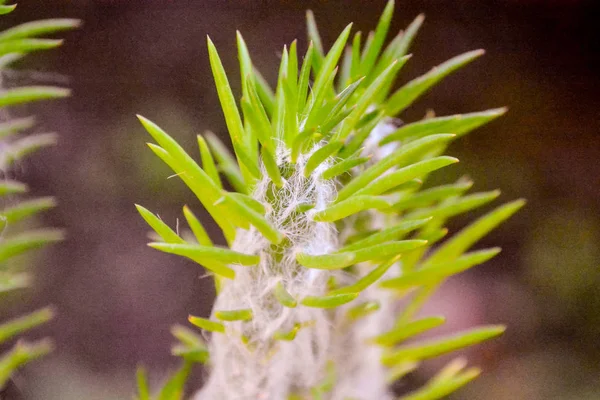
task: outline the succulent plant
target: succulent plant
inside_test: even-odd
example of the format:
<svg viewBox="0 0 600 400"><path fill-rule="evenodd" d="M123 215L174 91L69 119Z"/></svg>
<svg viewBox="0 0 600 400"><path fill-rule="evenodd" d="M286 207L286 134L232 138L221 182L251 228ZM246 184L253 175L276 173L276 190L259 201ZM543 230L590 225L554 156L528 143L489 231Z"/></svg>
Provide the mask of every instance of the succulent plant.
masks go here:
<svg viewBox="0 0 600 400"><path fill-rule="evenodd" d="M422 76L394 89L396 78L409 58L408 49L423 21L422 15L384 46L395 6L393 0L387 3L376 29L363 41L359 31L350 39L350 24L325 53L313 15L307 12L309 47L301 58L296 40L283 49L276 88L272 90L254 66L242 35L237 35L242 95L237 102L214 44L208 39L210 63L234 153L211 132L198 137L201 165L156 124L140 116L141 123L156 142L148 146L189 187L223 232L227 246L216 245L188 206L182 210L192 234L188 235L172 229L153 213L138 205L138 210L159 237L150 247L194 260L214 276L217 294L210 318L190 316L190 322L211 336L205 346L195 338L179 349L179 355L207 364L208 378L196 399L337 399L378 400L395 398L389 385L416 368L421 361L493 338L504 331L504 326L484 326L452 336L415 342L411 339L444 323L443 316L418 316L421 306L447 278L487 261L499 253L498 248L469 251L476 242L523 206L522 199L501 205L446 239L446 221L488 203L498 197L499 191L466 194L472 183L465 178L447 185L421 188L429 175L459 161L443 154L451 142L506 112L504 108L466 114L438 117L430 115L419 121L403 124L395 118L440 80L484 54L481 50L471 51L444 62ZM459 358L444 368L423 387L401 399L438 399L474 379L480 372ZM227 190L222 178L226 178L233 190Z"/></svg>
<svg viewBox="0 0 600 400"><path fill-rule="evenodd" d="M31 52L56 48L62 44L62 40L46 39L38 37L78 27L79 21L71 19L50 19L25 23L8 29L0 33L0 171L3 175L0 184L0 195L4 204L0 211L0 295L4 296L11 292L26 288L31 280L29 274L14 266L12 258L35 248L61 240L63 236L62 231L57 229L31 229L23 232L18 223L55 206L54 198L46 197L28 200L19 200L9 203L7 199L27 192L27 186L20 182L10 179L12 166L31 153L56 142L54 133L21 134L34 126L35 122L34 117L20 118L11 118L10 109L36 101L66 97L69 93L68 89L46 86L27 86L5 89L2 81L4 69ZM0 360L0 390L4 386L18 367L49 352L53 346L47 338L33 342L19 341ZM3 343L24 332L48 321L53 315L52 308L45 308L13 320L0 324L0 343ZM12 12L17 5L6 5L4 0L0 0L0 16Z"/></svg>

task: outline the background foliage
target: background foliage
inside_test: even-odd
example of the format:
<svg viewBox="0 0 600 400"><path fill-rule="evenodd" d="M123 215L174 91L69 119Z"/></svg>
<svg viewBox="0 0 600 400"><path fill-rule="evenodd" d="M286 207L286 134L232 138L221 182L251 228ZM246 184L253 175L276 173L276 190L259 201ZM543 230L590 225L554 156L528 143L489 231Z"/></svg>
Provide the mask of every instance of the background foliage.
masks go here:
<svg viewBox="0 0 600 400"><path fill-rule="evenodd" d="M282 42L304 37L304 8L314 9L328 45L350 19L363 31L375 24L381 8L361 2L237 2L235 6L220 1L92 1L30 0L21 3L21 9L1 22L6 25L47 17L77 17L87 21L83 29L69 35L63 48L20 64L32 73L5 72L7 84L63 82L64 77L43 73L56 70L70 77L75 96L64 104L40 110L44 129L62 132L59 144L20 166L33 194L55 193L61 206L48 215L45 225L68 228L67 242L48 251L38 268L37 292L28 307L53 303L60 311L45 333L56 337L57 349L52 356L23 372L31 392L24 394L30 399L111 398L131 398L133 369L139 360L149 366L151 379L159 379L175 361L168 354L171 323L184 322L188 312L207 316L213 292L210 280L197 280L198 268L192 263L157 254L144 246L146 228L131 204L152 204L172 226L182 203L193 204L197 216L203 213L181 183L164 179L170 174L143 146L147 136L132 116L141 109L148 118L161 117L161 124L187 148L193 148L196 134L210 127L222 136L225 130L210 72L204 38L208 32L219 49L227 70L237 68L234 38L235 29L241 29L257 65L272 82L277 74L272 65ZM600 148L597 93L600 88L598 45L593 39L592 1L449 1L442 7L435 0L400 2L392 23L392 31L405 26L421 11L428 16L414 47L415 56L402 75L408 80L447 58L472 48L486 48L486 57L442 83L422 103L434 104L439 115L510 105L508 115L453 145L452 151L462 162L439 179L449 181L468 170L480 191L502 187L504 200L525 196L529 206L487 238L483 245L501 245L504 253L485 267L449 282L427 308L449 315L449 330L487 321L503 322L510 326L504 337L473 355L487 373L459 395L463 398L524 399L580 399L597 398L599 311L600 208L599 204ZM413 119L421 117L426 110L418 103L406 113ZM415 384L424 382L426 375L412 375ZM465 224L456 220L454 230Z"/></svg>

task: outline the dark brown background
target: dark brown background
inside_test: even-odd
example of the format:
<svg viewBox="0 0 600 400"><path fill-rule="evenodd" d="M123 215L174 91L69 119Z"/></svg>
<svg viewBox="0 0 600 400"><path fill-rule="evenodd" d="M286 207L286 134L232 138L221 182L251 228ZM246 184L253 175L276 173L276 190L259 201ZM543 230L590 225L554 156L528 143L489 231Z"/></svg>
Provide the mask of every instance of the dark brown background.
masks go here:
<svg viewBox="0 0 600 400"><path fill-rule="evenodd" d="M209 128L222 135L226 134L209 68L205 36L209 33L218 48L236 91L238 87L235 29L242 31L257 65L272 82L281 46L297 38L305 49L304 9L314 9L325 43L329 45L349 20L363 32L374 27L385 2L379 1L22 0L16 13L2 19L2 26L46 17L77 17L86 21L83 28L66 36L67 41L61 50L33 56L4 78L6 83L60 83L67 77L74 92L69 100L28 109L39 114L40 129L60 132L60 143L19 166L18 175L32 186L34 194L57 196L61 206L44 216L44 224L67 228L70 237L37 258L37 283L24 308L11 303L7 315L49 303L56 305L59 315L42 333L55 337L57 349L52 356L24 370L17 380L27 399L61 400L80 399L130 399L136 363L147 365L155 382L177 363L169 355L170 325L184 322L188 313L208 315L213 291L210 279L198 279L203 272L193 264L146 248L146 227L133 206L134 202L146 206L174 225L184 203L202 213L190 192L146 149L148 138L133 116L138 113L153 119L196 154L195 135ZM414 56L401 75L402 83L457 53L485 47L487 56L449 78L401 116L407 122L421 117L429 107L441 115L509 105L508 115L454 144L449 152L462 162L439 176L447 181L467 172L475 181L477 191L501 187L503 201L525 196L529 205L504 226L489 236L482 245L501 245L505 251L489 264L450 281L427 308L429 313L447 313L452 331L479 323L507 323L510 329L503 338L471 354L472 363L484 366L485 375L453 399L596 399L600 397L598 337L600 333L600 73L599 40L594 1L454 0L399 0L391 31L397 32L422 11L428 16L413 48ZM425 379L430 370L425 369L400 390ZM465 224L465 219L450 224L453 231Z"/></svg>

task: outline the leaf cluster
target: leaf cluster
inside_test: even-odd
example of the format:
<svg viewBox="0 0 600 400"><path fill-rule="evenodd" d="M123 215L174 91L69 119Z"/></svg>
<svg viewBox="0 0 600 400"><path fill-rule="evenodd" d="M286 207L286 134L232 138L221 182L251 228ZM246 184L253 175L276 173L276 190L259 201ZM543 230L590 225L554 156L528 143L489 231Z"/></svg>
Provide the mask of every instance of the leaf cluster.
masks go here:
<svg viewBox="0 0 600 400"><path fill-rule="evenodd" d="M450 219L486 205L498 197L499 191L467 194L473 183L465 177L453 183L421 189L428 176L459 161L444 154L449 143L504 114L504 108L450 116L430 116L401 126L379 140L376 147L366 152L374 131L397 116L441 80L484 54L482 50L470 51L446 61L396 89L397 78L410 57L408 50L424 19L419 16L385 46L395 3L389 0L375 30L364 39L360 31L351 35L352 23L346 27L326 53L312 12L306 13L309 45L301 58L296 40L283 48L276 87L271 88L254 65L242 35L238 32L237 41L242 87L241 99L236 100L215 46L208 38L210 64L233 149L233 153L213 134L198 135L199 163L154 122L140 116L140 121L156 143L149 143L151 150L183 180L220 227L229 246L214 245L199 221L186 206L183 213L193 234L188 238L174 231L157 216L139 205L137 209L160 239L150 244L154 249L192 259L215 276L217 288L235 277L237 268L252 268L261 260L261 254L244 254L230 248L240 230L254 229L274 245L285 245L285 237L268 218L268 210L275 205L252 198L257 182L267 176L272 194L287 187L290 170L302 173L305 178L333 182L338 190L336 200L317 210L315 204L302 204L296 209L318 223L336 224L339 229L353 225L354 234L347 238L336 252L317 254L301 251L296 254L297 269L342 270L355 278L353 284L342 286L333 281L329 292L316 296L293 297L281 283L271 294L283 307L347 308L346 317L350 325L379 309L379 303L361 296L369 286L391 291L398 298L409 297L408 305L399 316L393 329L372 338L366 346L383 346L382 363L388 368L390 383L415 369L421 361L490 339L505 331L501 326L481 327L455 336L414 343L413 338L444 323L444 317L416 318L421 306L446 279L481 264L500 253L498 248L469 251L477 242L523 206L523 199L496 207L449 238L446 225ZM480 372L458 359L449 364L422 389L402 399L435 399L445 396L473 379ZM221 335L231 321L252 322L253 309L234 310L215 310L212 318L190 317L190 322L202 330ZM389 221L385 229L371 230L369 222L375 212ZM300 326L289 332L280 332L273 340L293 340ZM391 145L396 149L383 157L378 148ZM358 264L372 266L366 274L359 273ZM222 178L227 179L234 191L227 190ZM202 351L201 362L209 362L209 356ZM386 272L395 270L393 279Z"/></svg>
<svg viewBox="0 0 600 400"><path fill-rule="evenodd" d="M62 240L63 232L57 229L33 229L22 231L18 229L19 223L55 206L55 200L50 197L20 200L14 204L0 209L0 296L27 287L31 279L26 272L15 271L12 267L12 259L34 249ZM35 125L34 117L0 120L0 169L4 176L0 184L0 196L4 202L10 197L21 195L27 192L27 185L5 177L12 165L38 149L54 144L56 138L53 133L24 134ZM0 72L29 53L56 48L62 44L62 40L43 38L45 36L77 27L80 22L70 19L50 19L26 23L8 29L0 33ZM0 387L4 386L15 370L24 364L48 353L52 348L52 343L47 338L33 342L19 341L6 353L0 359ZM8 115L7 108L28 104L35 101L62 98L70 94L67 89L48 86L23 86L11 89L0 88L0 109L3 115ZM45 308L0 324L0 344L10 340L27 331L47 322L52 318L53 312L52 308ZM7 14L15 9L16 5L6 5L4 0L0 0L0 14Z"/></svg>

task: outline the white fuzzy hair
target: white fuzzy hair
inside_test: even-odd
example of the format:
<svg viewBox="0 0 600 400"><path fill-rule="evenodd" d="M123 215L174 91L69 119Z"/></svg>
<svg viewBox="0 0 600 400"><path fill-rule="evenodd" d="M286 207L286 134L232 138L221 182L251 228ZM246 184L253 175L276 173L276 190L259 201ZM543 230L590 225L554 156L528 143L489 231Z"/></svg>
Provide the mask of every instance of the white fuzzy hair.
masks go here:
<svg viewBox="0 0 600 400"><path fill-rule="evenodd" d="M213 333L210 343L210 373L204 386L197 394L194 400L287 400L291 394L309 395L311 388L322 384L328 373L327 365L330 360L335 366L335 386L324 396L331 400L354 398L365 400L389 400L391 396L387 388L385 367L380 363L381 351L379 347L366 343L367 339L391 328L395 313L394 302L388 293L373 286L364 291L357 302L331 310L299 306L295 308L284 307L272 296L275 287L280 281L291 295L300 300L306 296L326 294L328 279L333 276L339 282L348 284L353 282L344 272L308 269L298 265L295 258L297 253L324 254L336 251L339 247L339 235L333 224L313 221L311 215L333 202L337 196L336 182L321 179L321 172L332 165L325 161L307 178L303 175L306 162L312 153L319 148L318 144L310 153L300 156L296 164L289 163L289 154L284 150L279 150L277 162L281 170L293 167L282 188L275 189L263 166L262 177L251 196L266 207L266 217L286 238L280 246L274 246L253 227L248 230L238 230L232 249L243 253L260 255L260 263L254 267L235 266L236 278L224 283L216 299L213 311L251 308L253 319L247 322L227 322L225 334ZM380 302L380 310L354 323L346 319L346 312L359 302L368 300ZM275 333L291 331L297 323L310 325L299 330L293 341L277 341L272 338ZM376 159L380 159L392 149L368 145L366 150ZM372 227L379 230L386 224L377 213L372 213ZM373 140L379 141L381 134L389 134L389 125L375 128ZM315 204L314 209L308 212L297 212L297 207L303 204ZM358 265L361 275L370 271L372 264ZM398 268L387 273L396 275Z"/></svg>

